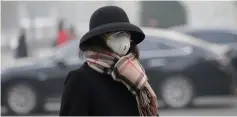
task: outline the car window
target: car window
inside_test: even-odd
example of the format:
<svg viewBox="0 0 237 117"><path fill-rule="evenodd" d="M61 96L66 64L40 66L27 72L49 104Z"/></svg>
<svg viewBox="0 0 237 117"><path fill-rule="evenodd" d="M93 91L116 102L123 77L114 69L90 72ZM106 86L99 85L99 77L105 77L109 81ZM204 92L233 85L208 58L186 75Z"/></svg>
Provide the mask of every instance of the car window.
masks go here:
<svg viewBox="0 0 237 117"><path fill-rule="evenodd" d="M161 49L171 49L172 47L166 44L162 43L158 43L158 48Z"/></svg>
<svg viewBox="0 0 237 117"><path fill-rule="evenodd" d="M181 43L178 43L178 42L167 39L165 39L161 37L146 36L146 39L138 45L140 50L148 50L163 49L172 49L182 47L186 46L185 45Z"/></svg>
<svg viewBox="0 0 237 117"><path fill-rule="evenodd" d="M237 40L237 35L236 35L229 33L213 32L194 32L189 34L195 37L197 37L206 41L214 43L221 43L219 44L224 43L231 43L235 42L236 44Z"/></svg>

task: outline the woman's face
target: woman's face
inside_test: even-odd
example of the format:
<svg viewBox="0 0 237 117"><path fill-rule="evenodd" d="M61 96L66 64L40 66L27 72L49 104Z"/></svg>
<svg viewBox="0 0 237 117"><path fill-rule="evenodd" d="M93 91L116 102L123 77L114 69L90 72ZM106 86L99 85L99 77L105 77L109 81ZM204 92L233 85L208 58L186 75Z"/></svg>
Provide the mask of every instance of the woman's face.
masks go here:
<svg viewBox="0 0 237 117"><path fill-rule="evenodd" d="M114 52L121 56L122 56L126 55L130 48L131 44L131 37L130 33L122 31L118 31L120 32L116 32L106 33L103 37L103 38L105 41L108 47Z"/></svg>
<svg viewBox="0 0 237 117"><path fill-rule="evenodd" d="M139 52L137 46L133 45L132 47L131 45L132 41L131 38L131 34L127 32L126 31L126 36L125 36L126 38L121 40L121 38L118 38L119 36L123 37L121 33L115 35L119 35L117 37L117 38L111 38L114 33L114 36L116 32L113 32L109 33L102 35L96 38L100 38L104 40L102 41L98 41L88 44L91 46L88 46L88 50L99 52L103 52L105 50L111 51L118 54L118 55L123 56L127 54L128 52L132 52L137 57L135 58L139 58ZM120 51L119 44L121 48L121 45L126 45L126 42L128 46L129 45L128 49L126 46L126 51ZM84 53L85 52L81 51L79 53L80 58L83 58Z"/></svg>

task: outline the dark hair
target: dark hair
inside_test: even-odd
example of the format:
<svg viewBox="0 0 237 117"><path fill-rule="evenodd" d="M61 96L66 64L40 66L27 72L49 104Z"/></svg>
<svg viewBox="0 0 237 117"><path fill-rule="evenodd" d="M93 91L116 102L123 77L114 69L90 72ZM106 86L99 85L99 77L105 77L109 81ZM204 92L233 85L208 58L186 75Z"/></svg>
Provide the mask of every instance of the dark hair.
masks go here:
<svg viewBox="0 0 237 117"><path fill-rule="evenodd" d="M104 40L102 39L101 39L102 38L98 36L93 38L98 38L96 39L92 39L97 41L89 42L88 41L87 46L86 50L94 51L96 52L100 52L100 50L107 50L112 51L106 44ZM133 53L138 60L139 58L139 49L136 44L131 43L131 45L130 49L128 53ZM84 51L80 50L79 51L79 58L83 59L84 57ZM98 39L99 37L100 39Z"/></svg>

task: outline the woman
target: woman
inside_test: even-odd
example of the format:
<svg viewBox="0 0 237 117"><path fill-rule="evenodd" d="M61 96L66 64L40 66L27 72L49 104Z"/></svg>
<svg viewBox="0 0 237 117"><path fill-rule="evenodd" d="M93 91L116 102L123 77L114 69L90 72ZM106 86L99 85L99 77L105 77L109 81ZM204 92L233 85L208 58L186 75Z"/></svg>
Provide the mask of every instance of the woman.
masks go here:
<svg viewBox="0 0 237 117"><path fill-rule="evenodd" d="M87 61L78 69L70 72L65 81L65 88L62 95L60 114L60 116L140 116L157 116L158 114L156 95L148 83L146 75L138 60L139 54L136 45L144 40L145 36L141 29L134 25L129 23L129 20L125 11L118 7L114 6L108 6L97 9L92 15L90 21L90 31L85 34L82 38L79 45L81 51L80 55L85 57Z"/></svg>
<svg viewBox="0 0 237 117"><path fill-rule="evenodd" d="M15 58L19 59L20 58L28 57L28 52L26 40L26 34L24 33L26 33L24 28L21 28L20 31L20 35L17 41L18 41L17 44L15 56Z"/></svg>
<svg viewBox="0 0 237 117"><path fill-rule="evenodd" d="M64 22L62 19L59 23L59 26L57 35L56 46L59 46L69 41L70 36L69 35L67 31L67 30L64 29Z"/></svg>

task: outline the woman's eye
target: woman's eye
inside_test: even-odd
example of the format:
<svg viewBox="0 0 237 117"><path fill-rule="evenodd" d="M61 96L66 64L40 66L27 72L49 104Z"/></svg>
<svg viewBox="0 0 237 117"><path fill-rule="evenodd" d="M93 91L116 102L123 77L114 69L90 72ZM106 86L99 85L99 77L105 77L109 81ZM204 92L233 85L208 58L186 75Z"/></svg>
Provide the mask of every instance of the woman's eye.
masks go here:
<svg viewBox="0 0 237 117"><path fill-rule="evenodd" d="M121 32L116 35L118 36L123 36L127 35L123 32Z"/></svg>
<svg viewBox="0 0 237 117"><path fill-rule="evenodd" d="M125 33L126 32L123 32L119 33L115 36L120 37L130 37L129 34Z"/></svg>

